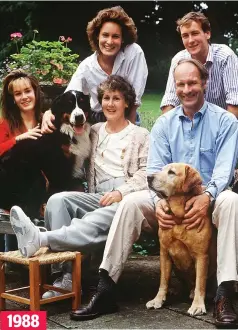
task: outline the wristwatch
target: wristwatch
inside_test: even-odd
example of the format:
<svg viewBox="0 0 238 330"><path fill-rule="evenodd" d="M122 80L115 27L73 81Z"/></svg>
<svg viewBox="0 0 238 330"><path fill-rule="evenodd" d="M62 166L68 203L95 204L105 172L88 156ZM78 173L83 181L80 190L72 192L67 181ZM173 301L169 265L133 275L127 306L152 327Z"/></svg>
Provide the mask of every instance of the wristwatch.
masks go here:
<svg viewBox="0 0 238 330"><path fill-rule="evenodd" d="M204 194L208 195L210 200L210 204L214 201L214 197L209 193L211 192L205 191Z"/></svg>

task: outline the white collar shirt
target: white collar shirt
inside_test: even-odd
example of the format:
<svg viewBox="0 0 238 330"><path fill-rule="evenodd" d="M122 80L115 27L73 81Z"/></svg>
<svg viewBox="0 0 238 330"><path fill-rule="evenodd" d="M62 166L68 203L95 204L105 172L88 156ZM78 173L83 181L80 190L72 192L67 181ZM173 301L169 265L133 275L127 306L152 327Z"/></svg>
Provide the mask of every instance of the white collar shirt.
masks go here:
<svg viewBox="0 0 238 330"><path fill-rule="evenodd" d="M148 73L147 65L143 51L139 45L135 43L127 46L124 50L120 50L115 60L112 72L112 74L116 74L122 76L130 82L134 88L136 93L136 100L135 104L140 105L141 103L141 98L144 92ZM98 101L97 88L99 84L107 79L109 75L103 70L99 64L97 59L98 53L94 52L93 54L81 62L68 85L65 91L72 90L78 90L86 94L91 96L90 102L92 110L97 112L101 111L101 106Z"/></svg>

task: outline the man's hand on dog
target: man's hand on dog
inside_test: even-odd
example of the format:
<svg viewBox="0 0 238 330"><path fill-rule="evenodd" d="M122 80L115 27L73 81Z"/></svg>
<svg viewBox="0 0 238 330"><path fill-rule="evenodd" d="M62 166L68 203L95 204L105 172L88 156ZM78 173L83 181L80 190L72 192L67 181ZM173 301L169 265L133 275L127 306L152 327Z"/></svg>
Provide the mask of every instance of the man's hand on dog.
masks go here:
<svg viewBox="0 0 238 330"><path fill-rule="evenodd" d="M120 202L122 200L122 196L120 192L118 191L111 191L113 192L108 192L104 194L104 195L100 200L99 202L101 206L108 206L114 203L115 202Z"/></svg>
<svg viewBox="0 0 238 330"><path fill-rule="evenodd" d="M203 193L203 194L196 196L193 197L186 202L185 210L186 212L184 218L183 224L187 224L189 225L185 228L187 229L191 229L197 227L198 227L198 232L200 232L204 225L206 217L207 219L208 209L210 205L210 200L208 195Z"/></svg>
<svg viewBox="0 0 238 330"><path fill-rule="evenodd" d="M41 133L41 128L40 130L39 125L37 125L37 126L31 129L30 129L26 132L17 136L16 137L16 141L19 141L27 139L31 139L36 140L43 135Z"/></svg>
<svg viewBox="0 0 238 330"><path fill-rule="evenodd" d="M42 119L41 132L43 134L51 133L56 129L54 125L53 124L54 119L55 121L55 117L52 113L51 110L47 110L44 114Z"/></svg>
<svg viewBox="0 0 238 330"><path fill-rule="evenodd" d="M169 206L168 202L164 199L162 199L158 201L156 205L156 217L158 221L159 227L162 229L171 229L176 223L174 219L176 218L173 215L169 214L168 213L170 209Z"/></svg>

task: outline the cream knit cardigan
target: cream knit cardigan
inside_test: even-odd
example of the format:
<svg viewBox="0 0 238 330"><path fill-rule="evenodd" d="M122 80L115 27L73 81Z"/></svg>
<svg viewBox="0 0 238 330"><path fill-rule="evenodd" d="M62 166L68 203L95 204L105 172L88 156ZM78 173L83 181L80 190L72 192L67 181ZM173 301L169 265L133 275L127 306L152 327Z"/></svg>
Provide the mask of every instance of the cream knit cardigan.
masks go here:
<svg viewBox="0 0 238 330"><path fill-rule="evenodd" d="M132 192L148 189L146 177L146 169L148 153L149 141L149 133L147 129L134 125L134 132L132 136L132 140L126 149L125 155L123 161L124 168L123 169L125 177L125 184L121 185L117 190L121 192L122 196L124 196ZM98 133L100 128L103 123L97 123L91 127L90 135L92 146L91 156L89 161L89 165L87 173L87 180L90 194L95 192L95 163L96 149L98 141L99 135Z"/></svg>

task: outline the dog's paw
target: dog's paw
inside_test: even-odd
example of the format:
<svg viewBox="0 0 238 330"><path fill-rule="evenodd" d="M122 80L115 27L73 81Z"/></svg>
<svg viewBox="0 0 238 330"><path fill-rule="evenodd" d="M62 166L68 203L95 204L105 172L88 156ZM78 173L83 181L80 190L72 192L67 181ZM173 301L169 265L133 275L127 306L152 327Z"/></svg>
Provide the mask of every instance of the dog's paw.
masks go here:
<svg viewBox="0 0 238 330"><path fill-rule="evenodd" d="M187 312L190 316L201 315L206 314L206 311L205 304L192 304L190 308L189 308Z"/></svg>
<svg viewBox="0 0 238 330"><path fill-rule="evenodd" d="M146 308L149 309L157 309L161 308L164 302L164 300L162 299L156 299L156 298L152 300L147 302L146 304Z"/></svg>

